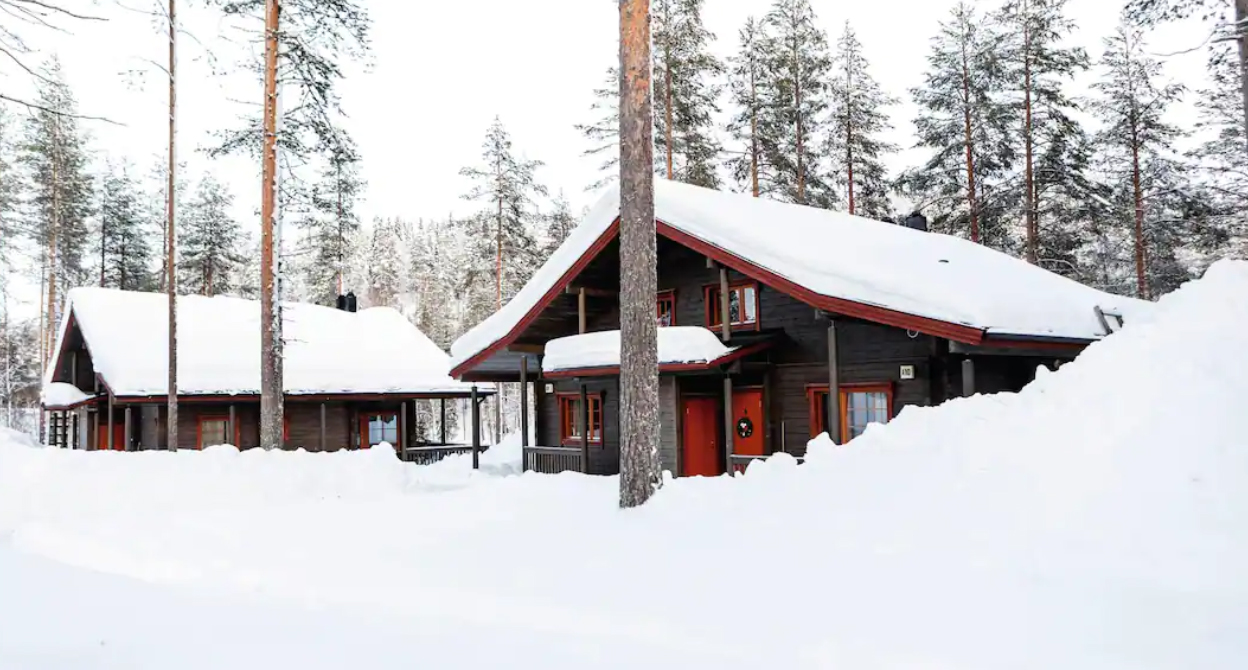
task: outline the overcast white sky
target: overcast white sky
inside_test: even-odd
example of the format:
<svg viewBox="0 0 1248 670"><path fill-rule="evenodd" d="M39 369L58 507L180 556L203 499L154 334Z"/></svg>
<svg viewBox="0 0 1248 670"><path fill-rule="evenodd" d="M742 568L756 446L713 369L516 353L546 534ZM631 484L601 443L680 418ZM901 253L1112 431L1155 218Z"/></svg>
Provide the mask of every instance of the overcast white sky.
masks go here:
<svg viewBox="0 0 1248 670"><path fill-rule="evenodd" d="M472 207L459 197L469 188L458 169L477 160L485 129L497 114L507 124L518 150L547 164L538 175L553 193L563 190L577 209L593 201L583 188L595 179L596 160L579 157L585 145L573 125L591 120L592 90L601 83L604 70L617 60L618 6L616 0L459 0L453 1L368 0L374 22L372 65L351 73L342 90L350 130L362 149L368 189L362 212L367 216L441 217ZM165 89L161 74L141 61L146 58L163 62L165 43L151 19L103 4L100 10L112 19L105 24L67 24L73 35L27 34L44 53L58 52L83 112L112 118L126 125L89 124L100 155L130 156L145 167L165 150ZM913 143L908 89L921 83L931 39L956 0L812 0L820 21L834 39L847 19L855 25L877 77L886 90L904 100L894 110L895 142L907 148ZM214 78L198 56L204 52L192 39L184 39L181 62L179 154L191 162L191 175L210 170L230 183L240 198L240 213L254 227L253 209L260 193L257 169L247 161L211 162L192 151L207 142L210 130L229 125L247 102L261 100L260 86L244 79ZM736 47L737 30L748 16L766 13L771 0L706 0L706 24L718 37L716 52L727 57ZM1114 29L1122 0L1071 0L1069 10L1080 26L1074 40L1099 56L1102 39ZM220 41L224 26L206 11L183 11L183 27L228 61L238 55ZM1197 27L1168 28L1152 40L1158 52L1194 47L1205 37ZM1204 52L1171 59L1171 75L1199 87L1204 62ZM8 90L22 90L18 74L0 69L0 84ZM150 72L144 86L121 73L145 66ZM897 165L913 163L918 157L902 155ZM120 0L136 7L154 0Z"/></svg>

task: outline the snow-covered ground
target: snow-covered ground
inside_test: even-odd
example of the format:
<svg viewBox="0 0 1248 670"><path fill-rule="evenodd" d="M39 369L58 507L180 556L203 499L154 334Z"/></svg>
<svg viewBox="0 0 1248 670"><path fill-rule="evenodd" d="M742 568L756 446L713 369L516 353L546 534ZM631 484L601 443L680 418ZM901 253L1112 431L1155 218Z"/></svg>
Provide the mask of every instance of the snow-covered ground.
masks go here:
<svg viewBox="0 0 1248 670"><path fill-rule="evenodd" d="M1224 262L1055 374L1045 374L1020 394L975 397L931 409L908 408L890 425L874 427L848 447L815 444L805 466L783 457L752 465L746 476L672 481L648 506L624 513L615 508L615 479L515 473L515 447L494 449L483 472L472 473L465 457L423 467L399 463L381 451L334 454L239 452L223 447L200 453L77 453L10 445L0 449L0 668L45 668L497 667L934 668L1241 668L1248 664L1248 361L1248 264Z"/></svg>

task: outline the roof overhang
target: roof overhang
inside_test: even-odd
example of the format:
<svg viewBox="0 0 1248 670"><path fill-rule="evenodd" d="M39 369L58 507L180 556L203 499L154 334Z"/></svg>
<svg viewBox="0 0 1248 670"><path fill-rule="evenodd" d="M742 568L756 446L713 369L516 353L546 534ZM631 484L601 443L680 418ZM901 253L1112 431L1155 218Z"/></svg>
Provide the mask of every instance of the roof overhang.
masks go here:
<svg viewBox="0 0 1248 670"><path fill-rule="evenodd" d="M774 342L772 338L749 345L736 348L713 360L698 362L660 363L658 369L660 373L673 373L711 371L730 364L743 358L770 348ZM612 365L584 368L574 368L543 372L543 379L561 379L585 377L603 377L619 375L620 365Z"/></svg>
<svg viewBox="0 0 1248 670"><path fill-rule="evenodd" d="M875 305L819 294L735 254L656 219L656 231L658 235L691 249L725 266L818 309L935 336L970 345L979 345L984 339L984 329L964 324L949 322L910 314ZM615 239L619 231L618 216L547 291L503 336L454 367L449 374L456 379L471 379L473 370L497 351L512 344L592 261Z"/></svg>

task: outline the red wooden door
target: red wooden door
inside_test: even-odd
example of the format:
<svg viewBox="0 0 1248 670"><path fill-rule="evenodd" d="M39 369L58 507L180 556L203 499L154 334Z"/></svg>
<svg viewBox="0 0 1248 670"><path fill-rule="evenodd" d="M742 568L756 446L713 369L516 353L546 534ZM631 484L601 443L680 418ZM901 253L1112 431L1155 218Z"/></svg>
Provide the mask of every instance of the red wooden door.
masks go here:
<svg viewBox="0 0 1248 670"><path fill-rule="evenodd" d="M714 398L693 397L685 399L683 403L682 442L682 466L684 476L716 476L722 473L716 427L717 403Z"/></svg>
<svg viewBox="0 0 1248 670"><path fill-rule="evenodd" d="M113 430L114 434L113 446L113 450L121 451L125 451L125 446L124 441L125 437L124 424L116 422L114 422ZM97 450L108 450L108 426L106 420L99 423L97 434Z"/></svg>
<svg viewBox="0 0 1248 670"><path fill-rule="evenodd" d="M733 453L740 455L761 456L765 455L765 421L763 403L763 394L761 389L736 390L733 395Z"/></svg>

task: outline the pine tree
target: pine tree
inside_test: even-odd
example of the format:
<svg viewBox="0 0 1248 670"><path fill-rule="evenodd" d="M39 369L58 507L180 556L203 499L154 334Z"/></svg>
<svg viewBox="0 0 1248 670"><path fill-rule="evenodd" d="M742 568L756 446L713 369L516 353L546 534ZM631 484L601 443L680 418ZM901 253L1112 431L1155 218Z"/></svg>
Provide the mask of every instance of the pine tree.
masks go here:
<svg viewBox="0 0 1248 670"><path fill-rule="evenodd" d="M21 178L14 158L17 152L17 129L12 117L5 107L0 106L0 293L5 290L13 252L12 247L19 234L17 219Z"/></svg>
<svg viewBox="0 0 1248 670"><path fill-rule="evenodd" d="M571 206L561 192L554 200L552 211L545 215L545 232L539 261L543 262L561 245L575 227L577 222L571 211Z"/></svg>
<svg viewBox="0 0 1248 670"><path fill-rule="evenodd" d="M1078 163L1078 157L1061 155L1062 149L1079 150L1082 131L1072 115L1075 106L1063 88L1089 66L1088 57L1082 49L1063 45L1075 25L1065 14L1066 0L1007 0L994 17L1003 28L1004 39L1001 46L1004 75L1010 89L1016 91L1016 114L1021 120L1022 168L1021 201L1025 226L1025 255L1029 262L1035 263L1060 252L1066 244L1063 240L1055 239L1052 249L1044 249L1046 236L1041 233L1042 207L1064 201L1071 187L1079 187L1059 178L1064 176L1077 181L1081 175L1070 173L1069 166ZM1037 172L1037 160L1043 156L1046 168L1060 172ZM1063 233L1055 231L1055 237L1061 237Z"/></svg>
<svg viewBox="0 0 1248 670"><path fill-rule="evenodd" d="M848 213L884 220L891 214L890 187L882 158L897 151L897 147L880 137L892 128L885 109L898 101L883 92L871 74L861 44L848 21L844 32L838 41L836 54L833 61L830 95L832 112L827 151L834 164L833 183L846 200Z"/></svg>
<svg viewBox="0 0 1248 670"><path fill-rule="evenodd" d="M87 221L91 214L92 184L87 170L88 158L84 138L77 126L77 108L75 99L64 81L59 61L53 57L45 66L41 76L36 108L27 119L20 159L26 167L31 188L28 217L32 224L28 232L42 251L43 282L45 302L44 309L43 359L50 351L67 289L87 283L85 258L88 241Z"/></svg>
<svg viewBox="0 0 1248 670"><path fill-rule="evenodd" d="M1012 107L1002 99L1003 71L997 52L998 40L972 5L964 1L955 6L949 20L941 23L939 32L933 40L924 86L911 91L922 112L915 122L919 146L933 152L926 164L902 176L904 189L926 210L934 231L963 235L974 241L1005 250L1012 249L1007 214L1012 209L1008 191L1001 183L1015 159L1009 137L1016 127Z"/></svg>
<svg viewBox="0 0 1248 670"><path fill-rule="evenodd" d="M738 53L730 60L729 83L730 100L737 111L728 124L729 134L743 149L728 159L727 166L735 181L755 197L774 194L781 187L776 165L770 160L779 155L780 139L785 131L776 119L776 97L775 82L769 70L770 59L768 49L769 45L763 27L754 17L749 17L739 33Z"/></svg>
<svg viewBox="0 0 1248 670"><path fill-rule="evenodd" d="M119 168L110 165L100 183L98 211L99 286L138 291L150 290L154 284L151 269L153 261L145 215L139 198L140 190L138 184L129 174L129 167L125 165Z"/></svg>
<svg viewBox="0 0 1248 670"><path fill-rule="evenodd" d="M179 220L179 268L181 272L178 282L182 292L209 296L230 292L230 278L240 265L245 262L240 246L242 239L241 227L229 214L234 199L226 187L209 176L201 180L193 197L182 209L184 214Z"/></svg>
<svg viewBox="0 0 1248 670"><path fill-rule="evenodd" d="M336 296L346 292L345 274L349 240L360 227L356 206L364 188L363 180L359 175L360 159L350 139L344 139L339 147L331 152L329 159L321 172L320 181L312 187L311 205L305 215L298 220L305 233L303 279L308 287L306 299L323 304L333 304Z"/></svg>
<svg viewBox="0 0 1248 670"><path fill-rule="evenodd" d="M494 282L494 304L496 310L525 283L535 268L538 250L533 229L540 215L537 209L537 197L547 195L547 189L536 181L535 171L543 165L540 161L528 160L514 155L510 136L497 117L487 132L483 148L481 167L468 167L461 170L460 174L473 180L474 186L464 199L485 203L484 209L466 221L474 246L474 255L469 273L477 282L492 275Z"/></svg>
<svg viewBox="0 0 1248 670"><path fill-rule="evenodd" d="M399 307L399 297L403 294L405 271L401 249L403 245L400 222L396 220L374 219L368 253L368 291L367 298L370 306L382 306Z"/></svg>
<svg viewBox="0 0 1248 670"><path fill-rule="evenodd" d="M655 126L656 162L663 160L663 174L670 179L712 188L719 185L717 170L720 147L715 134L713 116L719 112L718 101L720 88L716 81L724 73L724 66L709 50L715 36L703 26L702 15L704 0L655 0L652 11L653 69L655 92L654 120Z"/></svg>
<svg viewBox="0 0 1248 670"><path fill-rule="evenodd" d="M1197 250L1206 257L1201 264L1206 265L1212 260L1224 255L1240 258L1248 257L1248 154L1242 149L1248 141L1241 115L1240 70L1228 45L1222 45L1210 54L1208 65L1210 85L1198 93L1196 105L1199 111L1198 129L1205 138L1191 156L1198 166L1203 184L1214 207L1208 226L1199 231L1201 235L1195 240Z"/></svg>
<svg viewBox="0 0 1248 670"><path fill-rule="evenodd" d="M821 149L825 146L823 120L828 108L828 85L831 62L826 34L816 24L816 16L808 0L777 0L764 19L766 37L764 49L775 95L771 102L777 132L782 127L785 132L777 134L777 144L768 160L776 169L776 187L774 197L793 202L828 208L835 204L835 193L823 177Z"/></svg>
<svg viewBox="0 0 1248 670"><path fill-rule="evenodd" d="M1183 274L1177 266L1176 254L1183 220L1170 197L1182 180L1178 165L1169 154L1169 147L1183 132L1163 119L1167 106L1180 99L1183 89L1180 85L1161 82L1162 66L1159 60L1146 52L1141 29L1124 22L1106 42L1101 65L1106 75L1092 85L1099 95L1091 107L1103 125L1097 143L1106 180L1111 186L1116 215L1131 240L1136 296L1148 298L1176 286Z"/></svg>
<svg viewBox="0 0 1248 670"><path fill-rule="evenodd" d="M619 155L618 148L619 116L618 112L619 82L618 68L611 66L607 71L603 85L592 92L595 100L590 109L596 116L595 120L589 124L577 124L574 128L584 136L591 145L581 154L588 157L601 157L602 161L598 169L602 176L596 181L587 186L586 190L593 191L615 182L618 178L618 167Z"/></svg>

